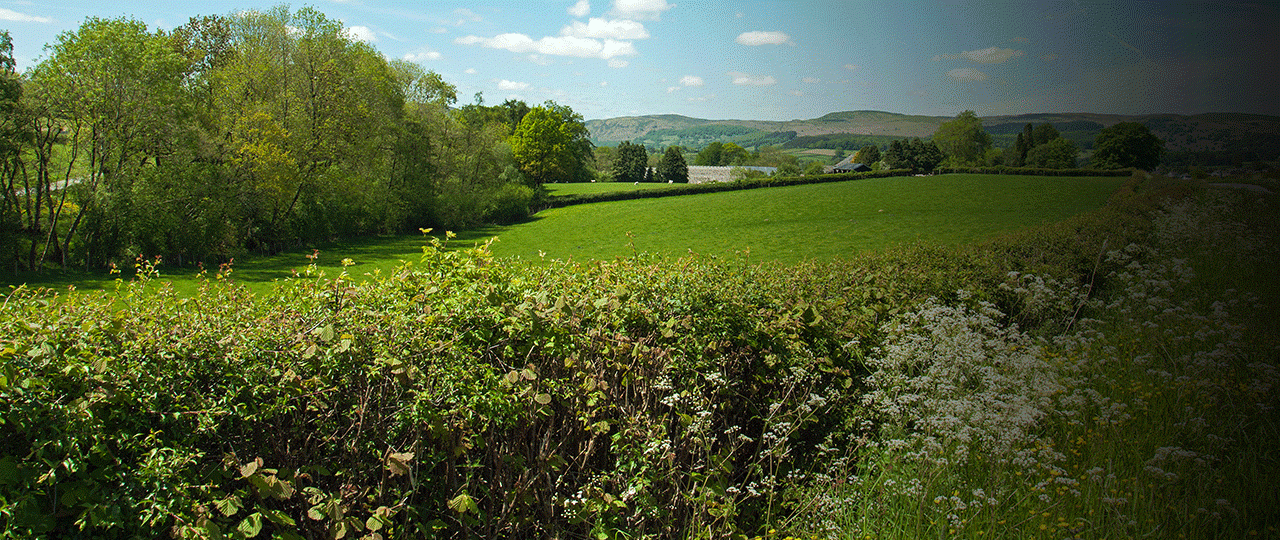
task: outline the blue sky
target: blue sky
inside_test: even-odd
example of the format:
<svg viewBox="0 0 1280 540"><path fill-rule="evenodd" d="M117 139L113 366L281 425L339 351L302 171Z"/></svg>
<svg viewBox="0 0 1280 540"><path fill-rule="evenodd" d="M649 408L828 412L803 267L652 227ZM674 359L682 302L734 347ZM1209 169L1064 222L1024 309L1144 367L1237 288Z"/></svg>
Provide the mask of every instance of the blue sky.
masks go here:
<svg viewBox="0 0 1280 540"><path fill-rule="evenodd" d="M705 119L803 120L842 110L880 110L898 113L952 116L968 108L982 115L1052 112L1085 112L1114 114L1240 112L1280 115L1280 2L1186 1L948 1L666 0L444 1L318 0L308 4L344 23L354 38L367 41L388 57L416 61L458 87L460 101L467 102L479 91L490 105L512 97L536 104L549 99L569 106L589 119L648 114L681 114ZM59 33L75 30L86 17L133 17L154 28L171 29L193 16L269 8L279 2L205 0L196 2L100 0L84 1L0 0L0 28L11 32L20 71L35 65Z"/></svg>

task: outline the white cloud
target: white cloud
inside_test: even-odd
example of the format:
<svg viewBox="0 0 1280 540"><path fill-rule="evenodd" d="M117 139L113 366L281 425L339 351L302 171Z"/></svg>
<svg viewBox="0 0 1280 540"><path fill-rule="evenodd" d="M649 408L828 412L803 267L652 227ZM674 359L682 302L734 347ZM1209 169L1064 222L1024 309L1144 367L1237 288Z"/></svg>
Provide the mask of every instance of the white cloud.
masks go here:
<svg viewBox="0 0 1280 540"><path fill-rule="evenodd" d="M479 22L483 20L479 15L466 8L458 8L453 13L460 17L455 23L456 26L460 26L468 22Z"/></svg>
<svg viewBox="0 0 1280 540"><path fill-rule="evenodd" d="M675 86L668 86L666 90L667 93L672 93L679 89L679 87Z"/></svg>
<svg viewBox="0 0 1280 540"><path fill-rule="evenodd" d="M842 67L847 70L851 71L855 71L859 69L860 66L855 64L846 64Z"/></svg>
<svg viewBox="0 0 1280 540"><path fill-rule="evenodd" d="M754 75L738 72L729 72L727 73L732 79L734 85L759 86L767 86L776 84L776 78L766 75Z"/></svg>
<svg viewBox="0 0 1280 540"><path fill-rule="evenodd" d="M804 92L800 90L793 90L789 92L791 95L798 96L804 96Z"/></svg>
<svg viewBox="0 0 1280 540"><path fill-rule="evenodd" d="M702 78L697 76L689 75L685 75L679 80L680 84L687 87L692 86L703 86L704 82Z"/></svg>
<svg viewBox="0 0 1280 540"><path fill-rule="evenodd" d="M0 8L0 20L16 22L24 22L47 23L53 22L53 19L37 16L28 15L4 8Z"/></svg>
<svg viewBox="0 0 1280 540"><path fill-rule="evenodd" d="M569 14L575 17L586 17L590 12L590 4L588 0L580 0L567 10Z"/></svg>
<svg viewBox="0 0 1280 540"><path fill-rule="evenodd" d="M429 60L437 60L443 57L440 52L429 50L421 50L423 51L407 53L403 58L407 61L414 62L421 62Z"/></svg>
<svg viewBox="0 0 1280 540"><path fill-rule="evenodd" d="M947 71L947 76L958 81L981 81L987 78L985 74L973 68L958 68Z"/></svg>
<svg viewBox="0 0 1280 540"><path fill-rule="evenodd" d="M796 45L791 40L790 36L784 32L770 31L753 31L740 34L735 40L738 44L751 46L768 45L779 45L783 44Z"/></svg>
<svg viewBox="0 0 1280 540"><path fill-rule="evenodd" d="M612 13L615 17L634 20L657 20L662 12L666 11L675 6L669 4L664 0L615 0Z"/></svg>
<svg viewBox="0 0 1280 540"><path fill-rule="evenodd" d="M469 74L476 74L477 72L477 70L473 68L469 68L465 70L464 73Z"/></svg>
<svg viewBox="0 0 1280 540"><path fill-rule="evenodd" d="M350 26L345 29L348 38L355 41L370 43L378 41L373 31L368 26Z"/></svg>
<svg viewBox="0 0 1280 540"><path fill-rule="evenodd" d="M511 91L518 91L527 89L530 85L528 83L511 81L503 79L503 80L498 81L498 87L500 90Z"/></svg>
<svg viewBox="0 0 1280 540"><path fill-rule="evenodd" d="M618 69L627 67L629 64L629 62L624 60L618 59L617 58L608 60L608 67Z"/></svg>
<svg viewBox="0 0 1280 540"><path fill-rule="evenodd" d="M934 61L945 59L963 59L984 64L1003 63L1014 58L1025 56L1023 51L1007 48L1001 48L993 46L984 49L969 51L965 51L958 54L947 54L937 55L933 57Z"/></svg>
<svg viewBox="0 0 1280 540"><path fill-rule="evenodd" d="M622 40L631 39L645 39L651 37L647 31L641 23L629 20L608 20L600 18L590 18L588 22L575 21L561 30L561 35L585 38L616 39Z"/></svg>
<svg viewBox="0 0 1280 540"><path fill-rule="evenodd" d="M820 82L822 81L818 78L814 77L803 77L802 82L809 84L815 84Z"/></svg>
<svg viewBox="0 0 1280 540"><path fill-rule="evenodd" d="M598 84L602 87L606 87L608 86L608 82L606 81L602 81Z"/></svg>
<svg viewBox="0 0 1280 540"><path fill-rule="evenodd" d="M466 45L480 45L490 48L506 50L517 53L530 53L587 58L613 59L618 56L632 56L638 54L632 43L607 39L602 41L594 39L569 36L547 37L535 40L524 34L512 33L504 33L491 38L484 38L472 35L456 39L455 43Z"/></svg>

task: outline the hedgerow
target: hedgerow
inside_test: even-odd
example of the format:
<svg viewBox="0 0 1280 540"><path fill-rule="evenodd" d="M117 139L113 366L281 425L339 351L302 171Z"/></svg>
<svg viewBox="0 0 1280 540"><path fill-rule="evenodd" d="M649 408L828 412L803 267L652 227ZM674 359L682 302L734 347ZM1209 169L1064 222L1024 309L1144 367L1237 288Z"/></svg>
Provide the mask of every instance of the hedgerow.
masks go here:
<svg viewBox="0 0 1280 540"><path fill-rule="evenodd" d="M1203 219L1141 202L1181 193L1136 177L1107 211L968 250L920 245L794 266L644 255L585 263L524 264L494 259L485 246L454 251L433 239L419 260L379 276L323 275L313 267L259 295L234 284L231 267L206 278L196 295L178 296L140 259L136 278L105 294L13 289L0 311L0 537L191 538L719 537L789 533L831 537L858 531L905 538L1004 529L1006 537L1029 537L1054 520L1043 517L1011 523L1000 512L1047 512L1060 500L1089 501L1081 511L1118 509L1074 483L1075 495L1038 491L1060 476L1082 484L1062 437L1079 435L1052 401L1122 387L1140 370L1092 374L1088 355L1112 354L1121 342L1093 339L1106 322L1139 327L1140 309L1164 309L1137 296L1165 278L1134 269L1166 267L1160 251L1124 246L1175 242L1151 231L1204 231ZM1266 521L1234 498L1227 506L1243 516L1216 530L1211 521L1186 521L1181 531L1243 531ZM1136 535L1136 520L1168 514L1124 509L1099 522ZM1152 491L1131 504L1202 504L1201 498ZM1222 445L1212 450L1224 466L1257 466ZM1249 402L1275 403L1275 384L1249 392ZM1105 538L1106 528L1082 526L1072 515L1071 532ZM1016 467L1037 463L1035 480L1019 484ZM1254 436L1269 430L1264 422L1221 434ZM1215 383L1208 391L1221 403L1236 387ZM984 463L1001 455L1013 460L990 476ZM1266 378L1264 361L1237 373ZM958 450L959 436L991 441ZM1078 401L1090 407L1110 406L1114 397Z"/></svg>
<svg viewBox="0 0 1280 540"><path fill-rule="evenodd" d="M599 202L628 200L689 195L771 187L776 187L902 176L909 176L913 173L909 170L891 170L885 171L858 173L845 173L818 175L747 178L731 182L718 182L698 184L679 184L664 188L552 196L543 201L539 210Z"/></svg>

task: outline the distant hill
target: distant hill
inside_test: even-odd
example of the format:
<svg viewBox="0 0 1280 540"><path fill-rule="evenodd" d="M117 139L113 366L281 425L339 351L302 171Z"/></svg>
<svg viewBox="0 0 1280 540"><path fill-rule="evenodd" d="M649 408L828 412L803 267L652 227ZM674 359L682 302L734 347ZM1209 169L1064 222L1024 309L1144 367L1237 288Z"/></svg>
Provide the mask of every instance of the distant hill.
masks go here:
<svg viewBox="0 0 1280 540"><path fill-rule="evenodd" d="M678 115L657 115L590 120L585 122L596 145L612 146L622 141L631 141L653 147L680 145L696 150L713 141L735 142L745 147L787 144L791 147L822 148L822 141L845 141L856 140L883 141L898 137L930 137L940 125L953 117L910 115L878 111L842 111L807 120L774 121L701 119ZM1232 113L1213 113L1193 115L1116 115L1085 113L1040 113L1033 114L988 116L981 119L996 146L1009 146L1025 124L1050 123L1083 148L1088 148L1099 130L1122 121L1141 122L1165 142L1170 154L1233 155L1236 160L1280 160L1280 117ZM821 137L835 134L875 136L862 139L846 137Z"/></svg>

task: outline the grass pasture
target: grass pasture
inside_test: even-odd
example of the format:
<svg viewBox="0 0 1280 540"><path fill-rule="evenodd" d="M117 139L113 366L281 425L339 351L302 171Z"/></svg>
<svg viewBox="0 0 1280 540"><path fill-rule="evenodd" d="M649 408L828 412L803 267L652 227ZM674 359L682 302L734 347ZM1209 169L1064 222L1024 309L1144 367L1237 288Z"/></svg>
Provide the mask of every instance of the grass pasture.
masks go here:
<svg viewBox="0 0 1280 540"><path fill-rule="evenodd" d="M589 183L558 183L545 185L550 194L554 196L589 194L619 191L628 191L653 189L669 187L666 183L653 182L649 183L601 182L593 182Z"/></svg>
<svg viewBox="0 0 1280 540"><path fill-rule="evenodd" d="M1112 177L1073 178L957 174L932 177L900 177L688 196L611 202L544 210L528 223L469 232L467 238L499 237L493 248L495 255L537 259L542 252L548 258L609 259L636 251L677 255L693 252L721 256L750 249L752 260L773 260L789 264L812 259L828 260L858 252L918 241L951 245L973 242L999 234L1058 221L1102 205L1125 179Z"/></svg>
<svg viewBox="0 0 1280 540"><path fill-rule="evenodd" d="M465 248L498 236L492 248L496 256L537 260L542 252L549 259L607 259L642 252L680 256L691 252L725 257L750 249L750 260L794 263L806 260L830 260L859 252L916 242L957 245L1060 220L1103 205L1124 179L1112 177L1043 177L956 174L933 177L901 177L589 204L543 211L523 224L462 231L448 245ZM308 247L271 256L249 256L235 260L233 279L258 291L308 265L314 248L320 251L316 266L331 276L342 272L341 259L352 259L345 271L356 277L392 270L402 261L416 261L426 240L419 234L351 240ZM54 288L111 289L117 277L101 272L72 272L12 277L8 284L26 283ZM655 189L667 184L586 183L547 186L556 195L626 189ZM195 290L198 270L160 265L159 272L179 293ZM133 271L125 266L121 277L128 279Z"/></svg>

